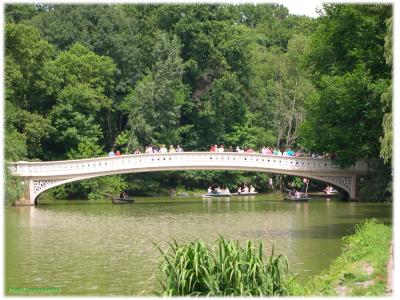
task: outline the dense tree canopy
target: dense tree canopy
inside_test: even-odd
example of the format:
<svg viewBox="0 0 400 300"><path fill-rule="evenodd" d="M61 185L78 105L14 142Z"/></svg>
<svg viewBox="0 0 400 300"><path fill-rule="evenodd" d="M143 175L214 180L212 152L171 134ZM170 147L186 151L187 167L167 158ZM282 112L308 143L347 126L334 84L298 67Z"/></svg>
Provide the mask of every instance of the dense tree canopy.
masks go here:
<svg viewBox="0 0 400 300"><path fill-rule="evenodd" d="M104 156L113 146L126 154L150 144L180 145L186 150L205 150L215 143L236 147L294 147L312 153L336 153L336 162L346 167L363 157L391 159L391 5L325 5L318 19L290 15L282 5L69 5L13 4L6 6L5 45L5 138L7 160L31 159L47 160ZM194 185L224 178L232 185L246 180L244 173L171 172L166 177L155 174L105 178L63 187L58 190L60 197L98 195L103 187L116 190L127 187L137 191L156 185Z"/></svg>
<svg viewBox="0 0 400 300"><path fill-rule="evenodd" d="M382 95L390 84L391 76L390 66L386 64L384 52L385 38L387 30L385 22L391 15L391 7L374 5L339 5L333 4L325 6L326 15L320 18L319 27L312 37L308 59L308 63L313 75L313 81L318 91L316 97L309 98L306 104L307 112L307 117L303 125L303 142L306 147L322 152L336 152L338 162L345 166L353 164L357 159L367 157L378 157L380 150L379 138L382 134L382 126L383 113L381 99Z"/></svg>

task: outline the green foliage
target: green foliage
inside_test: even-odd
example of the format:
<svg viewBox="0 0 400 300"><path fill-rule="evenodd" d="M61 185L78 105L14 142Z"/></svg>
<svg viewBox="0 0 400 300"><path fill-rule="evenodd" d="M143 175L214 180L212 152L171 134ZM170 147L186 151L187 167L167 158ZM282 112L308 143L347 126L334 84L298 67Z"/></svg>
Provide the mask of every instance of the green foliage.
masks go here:
<svg viewBox="0 0 400 300"><path fill-rule="evenodd" d="M93 179L88 182L91 191L88 196L89 199L94 199L96 200L104 198L104 195L114 195L118 196L122 191L126 190L127 186L127 183L121 175L117 175L113 176L106 176Z"/></svg>
<svg viewBox="0 0 400 300"><path fill-rule="evenodd" d="M20 133L17 130L14 129L10 130L6 130L5 133L5 147L4 145L5 157L6 161L16 161L24 159L27 155L26 137L25 135Z"/></svg>
<svg viewBox="0 0 400 300"><path fill-rule="evenodd" d="M64 148L64 153L66 154L77 149L78 145L87 140L91 143L97 143L102 135L101 127L95 123L95 118L91 115L87 115L75 110L71 104L60 104L53 107L53 110L50 115L53 125L56 130L53 137L53 143Z"/></svg>
<svg viewBox="0 0 400 300"><path fill-rule="evenodd" d="M244 247L239 246L239 242L226 241L220 236L216 249L207 247L202 241L196 241L180 246L176 242L170 243L170 253L165 252L158 247L163 257L161 268L163 278L161 282L164 296L273 296L281 296L290 295L292 278L289 273L289 268L286 258L281 255L275 256L273 250L270 257L265 259L262 242L256 250L251 241L247 241Z"/></svg>
<svg viewBox="0 0 400 300"><path fill-rule="evenodd" d="M69 150L67 154L68 158L71 159L78 159L91 158L100 156L104 153L101 148L97 143L97 139L92 139L85 137L83 137L79 142L76 149L74 148Z"/></svg>
<svg viewBox="0 0 400 300"><path fill-rule="evenodd" d="M32 4L16 4L12 5L8 4L9 5L5 5L5 13L6 21L9 22L20 22L24 20L28 20L39 13L41 8L37 6Z"/></svg>
<svg viewBox="0 0 400 300"><path fill-rule="evenodd" d="M307 100L306 105L307 115L301 131L302 135L301 143L309 149L318 152L337 152L337 163L343 166L351 165L360 158L369 157L378 157L380 150L379 138L383 131L381 126L383 117L381 106L381 96L390 84L390 70L386 64L384 54L384 50L386 27L385 21L391 14L391 5L352 5L331 4L323 6L327 14L320 18L320 23L318 29L312 36L308 54L308 64L312 70L314 83L318 90L318 95Z"/></svg>
<svg viewBox="0 0 400 300"><path fill-rule="evenodd" d="M386 164L381 160L376 160L378 161L374 161L374 172L368 176L364 178L363 182L358 183L360 190L359 192L360 198L370 201L377 202L382 201L386 201L393 202L392 189L392 170L390 165Z"/></svg>
<svg viewBox="0 0 400 300"><path fill-rule="evenodd" d="M5 62L5 79L7 93L6 94L11 101L20 108L32 111L42 111L48 107L45 87L39 85L38 82L45 77L43 70L44 64L54 56L54 47L44 40L37 29L31 26L22 24L8 23L5 29L5 53L6 57Z"/></svg>
<svg viewBox="0 0 400 300"><path fill-rule="evenodd" d="M318 77L324 74L331 74L338 75L353 71L360 64L365 64L365 68L372 71L375 78L379 78L389 75L390 71L384 60L384 39L386 32L385 20L392 15L392 9L391 5L377 5L373 4L359 5L328 4L323 6L326 14L319 19L319 26L316 32L312 36L312 50L310 53L310 67L314 70L314 74Z"/></svg>
<svg viewBox="0 0 400 300"><path fill-rule="evenodd" d="M127 97L125 105L126 109L129 113L128 122L128 128L132 131L132 135L143 145L154 143L177 143L179 139L177 132L177 127L179 120L181 105L185 102L184 93L184 88L181 82L183 69L182 60L179 55L180 53L180 45L176 36L169 37L167 34L160 32L157 35L158 39L153 51L156 61L152 69L150 74L143 78L137 85L134 91Z"/></svg>
<svg viewBox="0 0 400 300"><path fill-rule="evenodd" d="M21 182L20 178L11 175L11 174L7 167L5 169L5 185L4 194L5 204L8 205L12 205L13 203L21 198L23 191L24 193L24 188Z"/></svg>
<svg viewBox="0 0 400 300"><path fill-rule="evenodd" d="M382 118L380 96L385 87L385 82L374 82L372 78L361 64L358 68L353 71L340 76L322 76L320 83L320 89L318 97L312 98L306 103L307 117L305 121L302 125L302 144L306 147L320 153L325 152L331 153L336 151L337 157L337 163L343 166L347 166L351 165L360 158L369 157L374 157L379 151L379 136L382 131L380 125Z"/></svg>
<svg viewBox="0 0 400 300"><path fill-rule="evenodd" d="M383 158L385 163L390 163L391 161L393 149L392 145L393 141L393 130L392 126L393 122L392 111L392 98L393 100L392 91L392 84L390 84L385 92L382 93L381 99L383 106L383 110L384 114L382 124L383 130L383 134L380 138L381 148L380 153L380 157ZM392 17L386 20L387 28L387 33L385 37L385 55L386 63L390 66L392 66L392 38L393 32Z"/></svg>

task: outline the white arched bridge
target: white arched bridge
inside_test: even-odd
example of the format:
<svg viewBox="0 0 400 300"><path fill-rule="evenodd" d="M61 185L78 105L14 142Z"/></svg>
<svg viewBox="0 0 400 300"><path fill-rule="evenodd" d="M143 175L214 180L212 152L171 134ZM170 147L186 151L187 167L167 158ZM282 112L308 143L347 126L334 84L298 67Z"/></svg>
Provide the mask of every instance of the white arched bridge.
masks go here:
<svg viewBox="0 0 400 300"><path fill-rule="evenodd" d="M149 154L141 154L73 160L37 162L26 162L22 161L9 164L9 169L13 175L21 178L25 188L22 198L15 204L24 205L35 205L35 199L43 192L49 189L66 183L108 175L145 172L181 170L231 170L254 171L291 175L309 178L330 184L348 193L351 199L356 199L356 190L357 176L367 175L369 165L364 161L360 161L350 168L341 168L328 159L301 157L293 157L257 154L224 152L225 153L203 152L181 152L183 153Z"/></svg>

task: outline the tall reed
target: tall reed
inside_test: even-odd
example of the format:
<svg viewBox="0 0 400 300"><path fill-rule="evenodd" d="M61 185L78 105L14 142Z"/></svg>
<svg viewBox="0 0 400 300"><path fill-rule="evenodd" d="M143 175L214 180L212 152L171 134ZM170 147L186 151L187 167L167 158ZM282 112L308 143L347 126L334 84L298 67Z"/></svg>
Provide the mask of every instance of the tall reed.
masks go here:
<svg viewBox="0 0 400 300"><path fill-rule="evenodd" d="M263 253L263 242L256 248L249 239L242 248L237 241L225 241L222 236L216 242L216 247L209 248L201 240L179 246L175 240L169 244L169 249L165 252L157 246L162 254L162 261L160 265L162 278L161 283L164 296L182 296L186 295L197 296L258 296L281 295L290 295L292 282L294 277L290 275L287 259L281 255L275 256L273 249L270 256L266 258Z"/></svg>

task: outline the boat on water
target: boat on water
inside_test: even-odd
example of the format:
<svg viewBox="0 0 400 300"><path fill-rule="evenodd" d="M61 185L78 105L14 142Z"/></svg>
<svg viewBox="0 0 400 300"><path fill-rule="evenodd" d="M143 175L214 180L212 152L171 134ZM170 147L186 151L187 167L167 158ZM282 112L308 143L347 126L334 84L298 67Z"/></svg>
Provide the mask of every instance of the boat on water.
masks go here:
<svg viewBox="0 0 400 300"><path fill-rule="evenodd" d="M108 194L104 194L104 196L109 198L111 199L113 204L131 204L135 202L133 198L128 196L126 192L121 192L119 195L119 197L115 195Z"/></svg>
<svg viewBox="0 0 400 300"><path fill-rule="evenodd" d="M309 196L322 197L331 197L340 196L340 193L338 192L327 193L321 192L311 192L310 191Z"/></svg>
<svg viewBox="0 0 400 300"><path fill-rule="evenodd" d="M240 196L255 195L259 193L257 192L243 192L239 193L233 193L230 195L235 196Z"/></svg>
<svg viewBox="0 0 400 300"><path fill-rule="evenodd" d="M112 199L112 203L115 204L130 204L134 203L134 199L132 198L120 198L115 197L113 198Z"/></svg>
<svg viewBox="0 0 400 300"><path fill-rule="evenodd" d="M301 194L300 197L298 197L288 194L290 195L285 196L284 199L286 201L303 202L305 202L311 199L307 194Z"/></svg>
<svg viewBox="0 0 400 300"><path fill-rule="evenodd" d="M219 197L229 197L233 194L229 193L208 193L201 196L204 198Z"/></svg>

